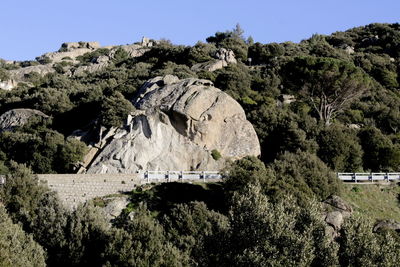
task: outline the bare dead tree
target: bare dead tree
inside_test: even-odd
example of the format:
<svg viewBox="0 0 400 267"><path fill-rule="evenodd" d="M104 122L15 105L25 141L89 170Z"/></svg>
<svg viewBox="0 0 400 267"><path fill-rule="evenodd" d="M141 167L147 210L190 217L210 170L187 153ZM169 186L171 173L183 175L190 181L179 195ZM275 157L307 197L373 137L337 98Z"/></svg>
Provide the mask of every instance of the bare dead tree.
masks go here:
<svg viewBox="0 0 400 267"><path fill-rule="evenodd" d="M304 83L302 90L303 96L307 97L319 116L319 119L329 125L336 114L346 108L355 100L361 97L369 90L371 83L361 71L356 69L342 69L339 71L330 69L330 70L317 71L311 75L311 79Z"/></svg>

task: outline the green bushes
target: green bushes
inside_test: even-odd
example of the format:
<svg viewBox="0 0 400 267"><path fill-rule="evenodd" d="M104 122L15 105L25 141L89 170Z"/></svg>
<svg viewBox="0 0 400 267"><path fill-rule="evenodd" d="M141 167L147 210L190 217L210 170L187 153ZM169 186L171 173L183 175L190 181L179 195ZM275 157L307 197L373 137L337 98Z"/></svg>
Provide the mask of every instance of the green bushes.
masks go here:
<svg viewBox="0 0 400 267"><path fill-rule="evenodd" d="M2 204L0 204L0 251L1 249L0 258L0 266L8 267L17 266L33 266L38 267L45 266L46 253L42 247L33 240L31 236L26 233L22 230L21 226L12 222Z"/></svg>
<svg viewBox="0 0 400 267"><path fill-rule="evenodd" d="M111 126L117 127L121 126L128 116L134 109L133 105L129 101L124 98L122 94L118 92L114 92L108 97L103 97L101 108L100 116L101 120L101 125L108 127L113 127Z"/></svg>
<svg viewBox="0 0 400 267"><path fill-rule="evenodd" d="M214 160L219 160L222 156L218 150L217 149L213 149L211 152L211 156L212 156Z"/></svg>

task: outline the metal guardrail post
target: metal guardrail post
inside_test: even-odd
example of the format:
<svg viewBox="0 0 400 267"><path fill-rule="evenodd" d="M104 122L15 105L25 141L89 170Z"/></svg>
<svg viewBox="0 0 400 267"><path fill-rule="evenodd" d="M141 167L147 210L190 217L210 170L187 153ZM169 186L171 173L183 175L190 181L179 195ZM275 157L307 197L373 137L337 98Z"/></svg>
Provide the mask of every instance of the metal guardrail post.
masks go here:
<svg viewBox="0 0 400 267"><path fill-rule="evenodd" d="M203 182L205 182L205 172L203 170L202 174Z"/></svg>
<svg viewBox="0 0 400 267"><path fill-rule="evenodd" d="M145 174L147 181L148 184L149 182L149 173L150 172L146 171Z"/></svg>

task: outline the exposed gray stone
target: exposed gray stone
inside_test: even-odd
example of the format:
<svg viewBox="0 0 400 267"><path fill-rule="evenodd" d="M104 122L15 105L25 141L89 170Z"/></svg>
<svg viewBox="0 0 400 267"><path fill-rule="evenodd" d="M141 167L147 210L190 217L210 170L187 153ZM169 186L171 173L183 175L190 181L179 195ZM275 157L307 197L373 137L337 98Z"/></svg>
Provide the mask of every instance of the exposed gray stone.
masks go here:
<svg viewBox="0 0 400 267"><path fill-rule="evenodd" d="M279 103L284 105L288 105L289 104L296 101L296 99L294 95L283 94L278 97L278 99Z"/></svg>
<svg viewBox="0 0 400 267"><path fill-rule="evenodd" d="M215 52L214 57L217 60L213 60L206 62L193 65L191 69L194 71L197 71L204 70L212 72L227 66L230 64L236 64L237 62L233 51L224 48L220 48Z"/></svg>
<svg viewBox="0 0 400 267"><path fill-rule="evenodd" d="M340 229L342 224L344 220L344 218L341 212L337 211L333 211L328 213L325 219L326 223L327 223L333 227L334 227L335 230L339 230Z"/></svg>
<svg viewBox="0 0 400 267"><path fill-rule="evenodd" d="M0 89L7 90L7 91L10 90L14 89L18 84L15 80L11 79L10 80L2 81L0 81Z"/></svg>
<svg viewBox="0 0 400 267"><path fill-rule="evenodd" d="M14 70L10 70L9 73L12 79L16 81L20 81L24 80L25 76L28 74L35 72L41 75L44 75L48 73L52 73L55 72L55 71L50 63L46 65L39 65L26 67Z"/></svg>
<svg viewBox="0 0 400 267"><path fill-rule="evenodd" d="M338 196L334 195L332 195L327 199L323 202L328 205L332 208L337 211L345 212L349 214L350 214L353 212L353 208L346 202Z"/></svg>
<svg viewBox="0 0 400 267"><path fill-rule="evenodd" d="M133 101L138 110L129 120L125 128L119 129L108 144L95 159L89 168L87 173L133 173L139 170L218 170L223 167L224 161L229 158L236 159L249 155L260 155L260 145L254 129L248 121L242 108L235 100L225 93L214 87L209 80L189 79L179 80L176 76L168 75L164 77L157 77L146 82L140 90L138 96ZM217 161L212 158L211 153L212 149L217 149L224 158Z"/></svg>
<svg viewBox="0 0 400 267"><path fill-rule="evenodd" d="M204 147L211 150L216 149L223 155L228 157L239 158L249 155L260 155L260 149L258 139L254 129L251 124L247 121L243 108L229 95L214 87L211 81L198 79L186 79L178 81L170 75L167 81L153 80L142 87L138 98L134 100L134 105L140 110L158 109L168 115L177 131L199 146Z"/></svg>
<svg viewBox="0 0 400 267"><path fill-rule="evenodd" d="M28 122L29 118L36 115L36 116L45 117L43 118L49 117L40 111L29 109L13 109L3 113L0 117L0 131L9 130L11 130L16 127L21 126L22 126Z"/></svg>
<svg viewBox="0 0 400 267"><path fill-rule="evenodd" d="M152 47L154 44L149 38L145 37L143 37L141 43L142 46L147 47Z"/></svg>
<svg viewBox="0 0 400 267"><path fill-rule="evenodd" d="M108 202L104 208L104 210L108 219L110 220L115 218L119 216L129 203L128 197L124 196L120 196L122 197L111 198L113 199L109 200L106 199Z"/></svg>
<svg viewBox="0 0 400 267"><path fill-rule="evenodd" d="M379 222L374 226L374 232L379 232L380 230L387 229L394 230L400 232L400 222L399 222L392 220L383 220Z"/></svg>
<svg viewBox="0 0 400 267"><path fill-rule="evenodd" d="M62 52L75 50L81 48L85 48L93 50L101 47L99 43L97 42L68 42L62 44L60 49L59 52Z"/></svg>
<svg viewBox="0 0 400 267"><path fill-rule="evenodd" d="M223 60L228 63L232 63L236 64L237 62L234 52L232 50L223 48L221 48L216 51L215 56L218 59Z"/></svg>

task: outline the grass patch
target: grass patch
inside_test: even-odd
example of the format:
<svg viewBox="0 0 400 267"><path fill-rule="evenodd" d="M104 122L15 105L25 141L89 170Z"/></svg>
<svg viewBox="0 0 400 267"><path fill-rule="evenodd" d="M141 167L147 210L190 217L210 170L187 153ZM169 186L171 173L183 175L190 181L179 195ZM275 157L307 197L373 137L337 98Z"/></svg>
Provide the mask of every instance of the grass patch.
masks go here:
<svg viewBox="0 0 400 267"><path fill-rule="evenodd" d="M385 185L373 184L365 185L343 184L343 199L349 202L353 206L355 210L372 218L377 220L388 219L392 219L400 222L400 185L394 183L389 185Z"/></svg>

